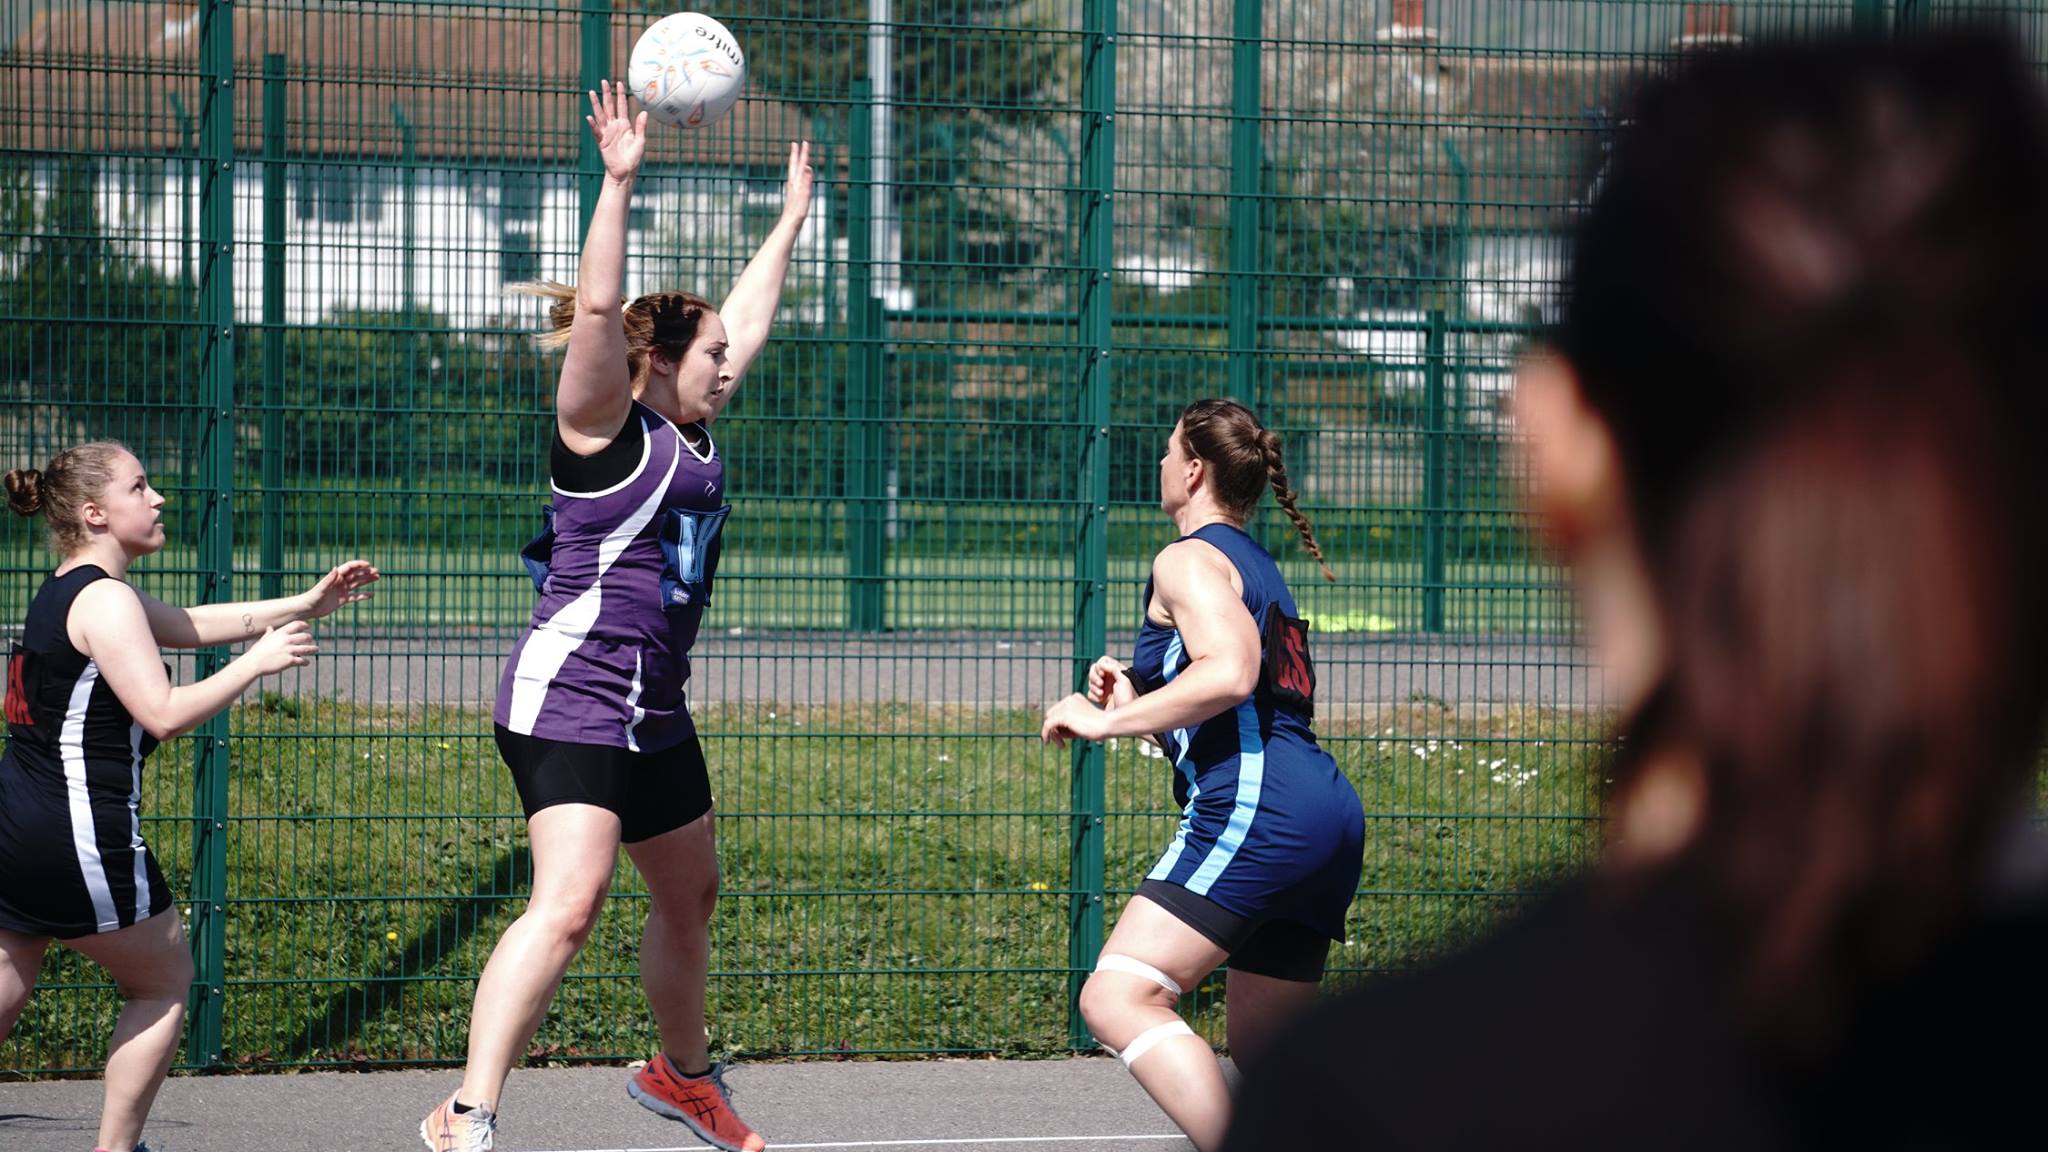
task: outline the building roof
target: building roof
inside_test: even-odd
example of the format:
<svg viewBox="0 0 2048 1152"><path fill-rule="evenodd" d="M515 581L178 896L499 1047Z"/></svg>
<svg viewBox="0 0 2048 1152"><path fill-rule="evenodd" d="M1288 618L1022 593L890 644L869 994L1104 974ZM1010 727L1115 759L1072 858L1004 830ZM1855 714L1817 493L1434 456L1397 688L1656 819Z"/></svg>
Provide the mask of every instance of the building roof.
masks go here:
<svg viewBox="0 0 2048 1152"><path fill-rule="evenodd" d="M405 153L402 117L412 125L415 157L566 165L578 155L587 107L579 93L580 13L573 8L390 11L342 5L274 10L234 4L235 150L243 156L262 152L264 57L281 53L291 80L286 100L287 148L292 154L396 160ZM9 113L0 124L0 146L26 151L159 154L189 152L199 137L180 120L179 107L195 124L200 111L200 20L196 6L89 5L40 14L6 55ZM694 131L651 125L648 163L734 167L781 166L789 140L810 136L809 126L797 108L760 95L757 85L724 121ZM623 77L638 17L611 21L613 75Z"/></svg>
<svg viewBox="0 0 2048 1152"><path fill-rule="evenodd" d="M1324 71L1328 58L1296 60L1294 74L1268 82L1268 96L1292 112L1273 126L1266 152L1293 192L1355 203L1369 228L1463 227L1481 231L1532 231L1555 227L1560 209L1577 198L1614 98L1630 76L1647 66L1643 58L1507 55L1441 48L1427 43L1361 46L1344 67Z"/></svg>

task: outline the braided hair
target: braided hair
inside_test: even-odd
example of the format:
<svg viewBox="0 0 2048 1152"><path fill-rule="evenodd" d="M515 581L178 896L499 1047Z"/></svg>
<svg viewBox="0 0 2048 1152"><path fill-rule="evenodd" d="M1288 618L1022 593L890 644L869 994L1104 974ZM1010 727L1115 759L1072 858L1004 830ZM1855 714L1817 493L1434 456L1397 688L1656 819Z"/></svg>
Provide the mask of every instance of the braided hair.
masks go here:
<svg viewBox="0 0 2048 1152"><path fill-rule="evenodd" d="M1180 414L1181 436L1190 455L1208 464L1219 506L1241 522L1250 518L1264 489L1270 485L1280 506L1295 527L1307 552L1316 560L1326 581L1336 581L1306 516L1298 508L1295 493L1289 483L1278 435L1262 426L1252 411L1234 400L1207 397L1190 403Z"/></svg>

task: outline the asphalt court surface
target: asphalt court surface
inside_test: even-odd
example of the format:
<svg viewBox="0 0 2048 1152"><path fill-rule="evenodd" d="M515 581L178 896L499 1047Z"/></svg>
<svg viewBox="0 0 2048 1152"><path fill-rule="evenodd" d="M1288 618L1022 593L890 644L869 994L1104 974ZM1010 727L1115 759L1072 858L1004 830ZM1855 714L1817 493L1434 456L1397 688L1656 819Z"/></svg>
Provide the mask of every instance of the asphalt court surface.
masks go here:
<svg viewBox="0 0 2048 1152"><path fill-rule="evenodd" d="M1117 1061L1106 1056L1037 1061L949 1060L738 1064L727 1072L736 1110L776 1148L892 1152L1184 1152L1193 1149ZM423 1148L416 1131L420 1119L461 1081L459 1069L367 1073L171 1077L154 1105L144 1138L153 1152L413 1152ZM497 1147L503 1152L683 1152L705 1148L685 1127L644 1110L625 1095L630 1072L622 1067L515 1070L506 1088ZM97 1080L0 1084L0 1147L10 1152L83 1152L96 1134L101 1087Z"/></svg>

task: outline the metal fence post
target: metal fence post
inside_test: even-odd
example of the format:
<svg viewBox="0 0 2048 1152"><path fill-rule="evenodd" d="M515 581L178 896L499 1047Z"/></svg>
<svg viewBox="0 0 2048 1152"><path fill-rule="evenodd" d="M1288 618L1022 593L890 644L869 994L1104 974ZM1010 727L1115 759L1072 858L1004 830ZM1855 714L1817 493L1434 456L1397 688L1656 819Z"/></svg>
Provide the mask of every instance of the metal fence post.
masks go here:
<svg viewBox="0 0 2048 1152"><path fill-rule="evenodd" d="M579 77L583 91L596 91L601 81L611 78L611 0L582 0L582 16L579 26L580 48ZM579 206L578 242L587 234L602 186L605 171L602 157L591 132L579 129L576 134L578 140Z"/></svg>
<svg viewBox="0 0 2048 1152"><path fill-rule="evenodd" d="M416 248L417 152L416 131L402 104L394 101L390 110L401 136L401 242L404 254L402 281L402 321L406 334L406 358L403 407L400 422L402 459L415 459L421 348L425 339L416 292L415 259ZM409 522L413 513L413 491L416 479L413 468L402 468L396 473L400 515Z"/></svg>
<svg viewBox="0 0 2048 1152"><path fill-rule="evenodd" d="M1424 512L1422 593L1423 597L1423 627L1426 632L1442 632L1445 626L1446 468L1446 417L1445 390L1446 314L1441 308L1429 310L1425 352L1424 476L1423 496Z"/></svg>
<svg viewBox="0 0 2048 1152"><path fill-rule="evenodd" d="M285 346L287 159L287 63L284 54L266 54L263 63L263 227L261 316L263 347L259 576L262 598L282 596L282 513L284 474L284 400Z"/></svg>
<svg viewBox="0 0 2048 1152"><path fill-rule="evenodd" d="M845 545L847 561L847 627L853 631L878 632L884 627L884 543L882 431L880 416L886 316L878 291L871 190L875 177L873 118L868 112L874 94L870 82L860 80L851 85L849 211L848 360L848 448L845 458Z"/></svg>
<svg viewBox="0 0 2048 1152"><path fill-rule="evenodd" d="M1106 620L1113 322L1115 99L1114 76L1116 16L1115 0L1090 0L1084 12L1083 136L1080 162L1082 195L1079 310L1084 458L1074 626L1074 679L1077 690L1084 686L1088 666L1106 647ZM1104 749L1099 743L1077 742L1072 751L1068 1013L1070 1045L1082 1049L1094 1043L1078 1009L1078 996L1104 940L1106 782Z"/></svg>
<svg viewBox="0 0 2048 1152"><path fill-rule="evenodd" d="M235 331L232 273L234 252L234 67L233 6L225 0L203 0L200 10L201 142L202 158L199 308L206 331L199 376L205 409L199 424L199 509L198 603L216 603L231 600L232 546L231 489L233 478ZM210 1067L221 1059L223 1028L229 717L224 710L193 731L195 761L191 929L196 974L187 1036L186 1063ZM200 650L195 671L200 678L216 673L228 659L223 647Z"/></svg>
<svg viewBox="0 0 2048 1152"><path fill-rule="evenodd" d="M179 125L181 166L179 220L180 284L188 291L194 290L197 282L194 261L193 239L196 234L195 216L197 201L194 179L197 152L194 145L195 123L180 95L176 91L166 94Z"/></svg>
<svg viewBox="0 0 2048 1152"><path fill-rule="evenodd" d="M1263 0L1235 0L1232 36L1232 115L1230 149L1229 254L1228 288L1229 310L1229 385L1231 397L1247 405L1256 404L1260 308L1257 277L1261 262L1261 233L1264 220L1262 175L1261 72L1263 40Z"/></svg>

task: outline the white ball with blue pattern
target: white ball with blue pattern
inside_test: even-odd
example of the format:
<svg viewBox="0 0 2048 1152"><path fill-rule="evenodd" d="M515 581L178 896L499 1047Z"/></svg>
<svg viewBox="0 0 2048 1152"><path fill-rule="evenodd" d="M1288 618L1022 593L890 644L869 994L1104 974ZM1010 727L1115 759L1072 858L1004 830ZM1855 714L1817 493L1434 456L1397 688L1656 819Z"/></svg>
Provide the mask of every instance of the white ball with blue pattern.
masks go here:
<svg viewBox="0 0 2048 1152"><path fill-rule="evenodd" d="M700 13L684 12L667 16L649 27L634 44L626 77L633 93L654 120L685 128L697 128L714 122L731 110L741 94L746 71L744 54L736 39L720 22Z"/></svg>

